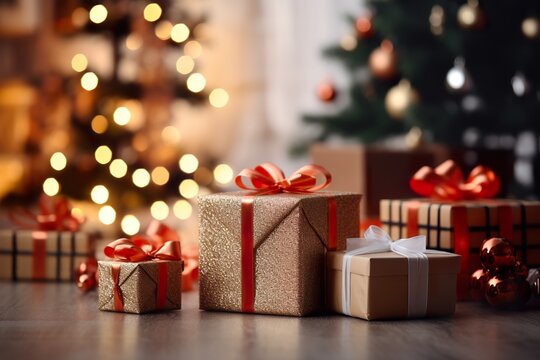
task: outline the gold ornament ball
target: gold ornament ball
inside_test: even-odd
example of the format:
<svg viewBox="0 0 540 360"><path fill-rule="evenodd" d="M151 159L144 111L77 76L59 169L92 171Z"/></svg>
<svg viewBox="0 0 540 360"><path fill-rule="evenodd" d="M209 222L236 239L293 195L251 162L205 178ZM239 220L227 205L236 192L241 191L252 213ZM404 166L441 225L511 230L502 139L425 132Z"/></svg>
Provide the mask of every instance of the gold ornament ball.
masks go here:
<svg viewBox="0 0 540 360"><path fill-rule="evenodd" d="M540 33L540 22L538 18L530 17L525 19L522 23L522 31L525 36L531 39L534 39L539 37Z"/></svg>
<svg viewBox="0 0 540 360"><path fill-rule="evenodd" d="M457 18L459 23L461 27L468 29L478 29L482 28L485 24L485 16L483 10L479 6L477 0L469 0L468 3L461 6L458 11Z"/></svg>
<svg viewBox="0 0 540 360"><path fill-rule="evenodd" d="M375 78L384 79L391 79L396 76L397 72L397 57L393 48L393 44L388 40L384 40L381 44L379 48L375 49L371 54L369 58L369 67L372 73Z"/></svg>
<svg viewBox="0 0 540 360"><path fill-rule="evenodd" d="M420 98L418 93L411 85L409 81L405 80L401 80L398 84L390 89L387 94L385 98L385 107L390 117L396 120L399 120L403 118L404 114L408 107L419 102Z"/></svg>

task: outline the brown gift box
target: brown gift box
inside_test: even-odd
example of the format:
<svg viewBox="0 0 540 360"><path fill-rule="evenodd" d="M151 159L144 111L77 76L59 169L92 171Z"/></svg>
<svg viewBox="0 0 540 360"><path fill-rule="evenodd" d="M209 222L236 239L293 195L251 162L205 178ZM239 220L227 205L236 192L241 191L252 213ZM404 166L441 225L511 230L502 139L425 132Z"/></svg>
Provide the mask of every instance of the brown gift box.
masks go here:
<svg viewBox="0 0 540 360"><path fill-rule="evenodd" d="M163 310L181 309L181 276L183 268L183 261L176 261L160 260L158 261L130 262L108 261L98 261L98 301L100 310L111 311L115 311L114 290L114 283L111 271L113 264L120 264L119 284L123 305L123 312L137 314ZM167 280L166 303L164 307L158 309L156 305L157 299L158 273L159 262L167 264Z"/></svg>
<svg viewBox="0 0 540 360"><path fill-rule="evenodd" d="M351 268L350 298L351 315L368 320L396 318L408 318L408 258L392 252L357 255L351 258ZM445 316L451 315L455 312L456 293L455 289L456 279L459 268L459 256L451 253L445 254L427 254L429 262L427 312L426 317ZM343 258L345 251L327 253L327 302L331 310L343 314L342 301L342 274Z"/></svg>
<svg viewBox="0 0 540 360"><path fill-rule="evenodd" d="M481 266L479 255L480 248L483 240L493 237L502 236L510 238L515 246L518 257L530 267L540 266L540 201L521 201L506 199L449 202L426 199L411 199L407 200L382 200L380 215L383 229L394 239L419 235L426 235L428 248L454 252L464 256L459 283L460 299L467 298L469 275ZM467 244L469 254L462 254L456 247L455 241L456 235L456 220L455 211L459 208L464 208L466 224L457 224L465 227ZM411 208L417 208L417 219L409 221L410 212ZM501 223L507 222L509 226L509 234L504 234Z"/></svg>
<svg viewBox="0 0 540 360"><path fill-rule="evenodd" d="M287 193L255 196L253 212L255 281L254 313L261 313L300 316L324 310L324 259L328 237L328 198L334 198L336 202L337 234L337 249L344 249L346 238L358 236L359 230L359 209L360 195L348 193L326 192L318 192L310 194L293 194ZM206 310L231 311L242 312L241 257L241 201L246 192L232 192L199 197L200 235L200 308Z"/></svg>
<svg viewBox="0 0 540 360"><path fill-rule="evenodd" d="M94 257L95 245L94 239L85 232L36 231L26 230L0 230L0 279L13 281L26 280L67 281L73 281L75 272L79 264L89 258ZM45 252L43 278L34 279L34 252L36 244L34 238L44 241Z"/></svg>

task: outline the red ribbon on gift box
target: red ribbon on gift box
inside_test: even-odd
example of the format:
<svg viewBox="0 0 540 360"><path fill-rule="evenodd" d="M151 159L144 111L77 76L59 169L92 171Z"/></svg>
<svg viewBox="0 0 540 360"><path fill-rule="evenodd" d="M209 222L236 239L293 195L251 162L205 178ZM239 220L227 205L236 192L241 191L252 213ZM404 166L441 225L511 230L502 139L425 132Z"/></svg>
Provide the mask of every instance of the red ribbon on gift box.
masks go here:
<svg viewBox="0 0 540 360"><path fill-rule="evenodd" d="M105 255L121 262L137 262L153 260L158 262L158 277L156 293L156 309L164 308L166 304L168 273L167 263L159 260L182 260L180 241L166 241L158 247L155 242L139 236L140 237L122 238L109 243L104 250ZM115 311L123 311L124 307L123 299L120 287L120 263L116 263L112 265L111 274L114 286L114 307Z"/></svg>
<svg viewBox="0 0 540 360"><path fill-rule="evenodd" d="M32 230L33 251L32 252L33 273L32 277L37 280L41 279L45 279L45 268L47 231L67 231L74 232L78 231L84 219L77 217L72 214L71 208L67 199L59 196L53 197L42 195L39 200L38 204L39 212L33 212L26 208L21 208L13 210L8 214L12 223L24 229Z"/></svg>
<svg viewBox="0 0 540 360"><path fill-rule="evenodd" d="M241 213L241 268L242 312L254 313L255 291L255 263L253 246L254 242L254 200L255 196L283 193L312 193L326 188L330 183L332 178L330 173L322 166L312 164L302 167L287 178L279 167L271 163L263 163L252 169L248 168L241 171L235 178L236 185L241 189L253 191L253 194L242 196ZM337 245L337 207L335 198L328 196L328 235L327 250L335 250Z"/></svg>

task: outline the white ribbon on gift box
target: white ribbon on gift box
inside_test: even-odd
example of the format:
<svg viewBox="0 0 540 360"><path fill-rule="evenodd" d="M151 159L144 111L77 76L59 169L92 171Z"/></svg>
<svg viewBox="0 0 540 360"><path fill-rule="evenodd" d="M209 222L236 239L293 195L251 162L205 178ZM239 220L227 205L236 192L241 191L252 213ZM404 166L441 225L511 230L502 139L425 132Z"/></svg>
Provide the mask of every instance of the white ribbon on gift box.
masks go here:
<svg viewBox="0 0 540 360"><path fill-rule="evenodd" d="M426 315L427 309L428 287L429 262L426 253L445 253L445 252L433 250L426 250L426 236L422 235L393 241L387 233L382 229L376 226L370 226L364 234L364 238L351 238L347 239L347 250L343 257L342 280L342 303L343 313L350 316L351 314L350 284L351 278L351 260L353 256L365 254L379 253L391 251L408 258L408 317L422 317Z"/></svg>

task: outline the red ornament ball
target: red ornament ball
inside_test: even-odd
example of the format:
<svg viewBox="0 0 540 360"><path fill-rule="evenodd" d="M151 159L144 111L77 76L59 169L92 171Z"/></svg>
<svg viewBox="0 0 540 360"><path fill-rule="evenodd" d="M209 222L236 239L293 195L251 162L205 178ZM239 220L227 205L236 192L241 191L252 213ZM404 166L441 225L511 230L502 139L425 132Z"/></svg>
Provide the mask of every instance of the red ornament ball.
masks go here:
<svg viewBox="0 0 540 360"><path fill-rule="evenodd" d="M324 102L333 102L337 96L337 92L335 87L333 83L329 82L323 82L318 86L317 90L317 94L320 100Z"/></svg>
<svg viewBox="0 0 540 360"><path fill-rule="evenodd" d="M488 281L486 291L486 299L488 303L496 307L503 308L515 308L523 306L529 300L531 293L530 284L524 279L519 277L511 276L506 277L499 275L491 277Z"/></svg>
<svg viewBox="0 0 540 360"><path fill-rule="evenodd" d="M487 269L495 271L499 270L503 267L511 267L515 266L516 261L514 253L514 249L512 243L508 239L502 238L491 238L483 242L480 254L480 258L483 266Z"/></svg>
<svg viewBox="0 0 540 360"><path fill-rule="evenodd" d="M358 17L355 23L355 27L359 37L362 39L366 38L370 38L373 34L373 28L372 19L371 15L364 15Z"/></svg>
<svg viewBox="0 0 540 360"><path fill-rule="evenodd" d="M388 80L394 78L397 74L397 57L394 50L393 44L388 40L383 40L380 46L373 51L370 56L368 61L369 67L371 72L374 77L379 79Z"/></svg>
<svg viewBox="0 0 540 360"><path fill-rule="evenodd" d="M479 301L486 301L485 296L486 287L487 287L488 276L487 272L482 269L478 269L471 275L470 282L470 290L471 296L474 300Z"/></svg>

